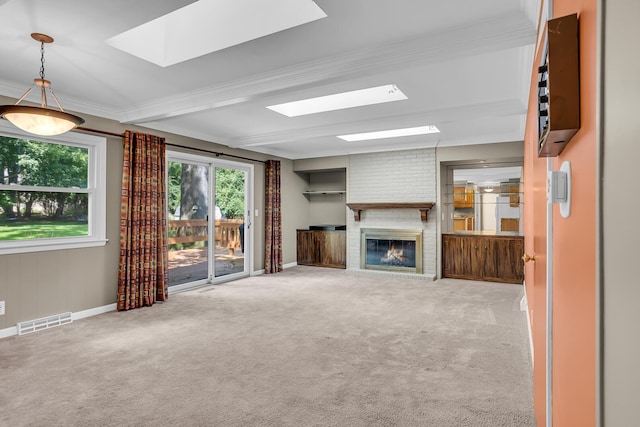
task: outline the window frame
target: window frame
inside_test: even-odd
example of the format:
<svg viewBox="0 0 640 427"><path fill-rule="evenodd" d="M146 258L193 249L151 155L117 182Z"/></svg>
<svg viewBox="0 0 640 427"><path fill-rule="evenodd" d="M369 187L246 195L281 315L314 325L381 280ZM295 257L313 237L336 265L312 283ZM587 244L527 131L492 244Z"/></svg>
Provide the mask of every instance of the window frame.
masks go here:
<svg viewBox="0 0 640 427"><path fill-rule="evenodd" d="M93 247L104 246L108 240L106 236L106 138L74 132L69 132L56 136L42 136L29 134L18 129L8 123L4 120L0 120L0 134L4 136L42 142L74 146L88 149L88 165L87 188L75 192L88 193L88 232L87 236L47 238L28 240L12 240L6 241L0 240L0 255ZM0 190L15 190L19 188L26 191L38 191L44 188L50 191L59 188L8 185L0 184ZM59 190L70 190L64 187Z"/></svg>

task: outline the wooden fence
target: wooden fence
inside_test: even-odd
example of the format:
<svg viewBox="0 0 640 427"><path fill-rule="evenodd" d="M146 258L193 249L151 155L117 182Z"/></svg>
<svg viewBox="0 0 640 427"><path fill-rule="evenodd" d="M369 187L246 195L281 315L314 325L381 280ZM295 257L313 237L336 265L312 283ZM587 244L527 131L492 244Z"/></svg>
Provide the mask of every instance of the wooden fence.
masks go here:
<svg viewBox="0 0 640 427"><path fill-rule="evenodd" d="M168 244L189 243L208 240L208 227L207 220L201 219L199 220L170 220L168 223ZM242 248L240 228L244 223L242 219L219 219L215 221L215 245L219 247L234 248Z"/></svg>

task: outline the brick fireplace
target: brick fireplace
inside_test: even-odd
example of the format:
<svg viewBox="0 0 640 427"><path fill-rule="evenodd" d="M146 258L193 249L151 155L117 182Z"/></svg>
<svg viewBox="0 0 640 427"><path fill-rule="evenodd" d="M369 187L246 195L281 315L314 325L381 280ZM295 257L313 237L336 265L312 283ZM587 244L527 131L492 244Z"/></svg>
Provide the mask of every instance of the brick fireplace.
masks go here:
<svg viewBox="0 0 640 427"><path fill-rule="evenodd" d="M361 228L360 268L374 270L421 274L423 269L422 256L422 230L417 230L366 228Z"/></svg>
<svg viewBox="0 0 640 427"><path fill-rule="evenodd" d="M372 274L400 274L417 278L434 279L436 275L437 239L436 232L438 212L435 204L428 212L427 219L421 208L394 208L393 204L410 204L436 201L436 165L435 150L431 148L381 153L355 154L350 156L349 161L347 185L348 204L383 204L392 205L382 209L378 207L372 209L364 208L359 215L354 215L356 211L347 207L347 271ZM392 250L390 259L382 262L382 266L371 268L366 258L366 251L362 250L362 230L390 230L401 232L409 231L416 234L412 238L415 243L416 259L415 268L401 265L399 269L387 268L399 259L393 259L400 256L395 252L397 243L391 248L378 247L379 252L375 256L381 260L386 257L386 251ZM403 258L405 251L414 249L403 247ZM390 240L405 240L404 236L400 239L393 238Z"/></svg>

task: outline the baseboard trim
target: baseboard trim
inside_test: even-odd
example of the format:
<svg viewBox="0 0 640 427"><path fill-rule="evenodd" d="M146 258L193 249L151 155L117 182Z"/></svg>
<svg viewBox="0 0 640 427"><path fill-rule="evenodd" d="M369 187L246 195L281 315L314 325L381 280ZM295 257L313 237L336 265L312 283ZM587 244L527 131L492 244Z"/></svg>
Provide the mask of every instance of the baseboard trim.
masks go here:
<svg viewBox="0 0 640 427"><path fill-rule="evenodd" d="M287 269L290 268L295 267L298 265L297 262L291 262L293 263L283 264L283 269ZM251 273L251 276L256 276L265 274L265 270L263 269L259 270L257 270Z"/></svg>
<svg viewBox="0 0 640 427"><path fill-rule="evenodd" d="M7 328L0 330L0 339L12 336L16 336L18 334L18 330L17 326L15 326L13 327Z"/></svg>
<svg viewBox="0 0 640 427"><path fill-rule="evenodd" d="M533 367L534 361L534 348L532 332L531 321L530 314L528 308L528 302L526 288L526 283L523 282L523 296L520 303L520 307L521 311L525 311L526 315L526 319L528 331L529 344L530 350L530 354L532 365Z"/></svg>
<svg viewBox="0 0 640 427"><path fill-rule="evenodd" d="M74 321L85 318L117 310L117 305L118 304L115 303L93 308L77 312L71 314L72 321ZM18 335L18 330L17 326L3 329L0 330L0 339Z"/></svg>
<svg viewBox="0 0 640 427"><path fill-rule="evenodd" d="M117 307L116 303L103 306L72 313L72 320L77 320L113 311L116 311Z"/></svg>

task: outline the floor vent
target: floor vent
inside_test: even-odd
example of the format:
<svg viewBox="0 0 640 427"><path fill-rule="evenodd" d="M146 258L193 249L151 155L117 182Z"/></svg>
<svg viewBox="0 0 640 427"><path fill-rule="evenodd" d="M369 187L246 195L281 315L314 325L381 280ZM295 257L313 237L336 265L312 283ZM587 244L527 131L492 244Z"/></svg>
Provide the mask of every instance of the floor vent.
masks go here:
<svg viewBox="0 0 640 427"><path fill-rule="evenodd" d="M45 329L70 323L72 322L72 314L73 313L69 312L56 315L24 322L17 324L18 331L18 335L21 335L42 330Z"/></svg>

